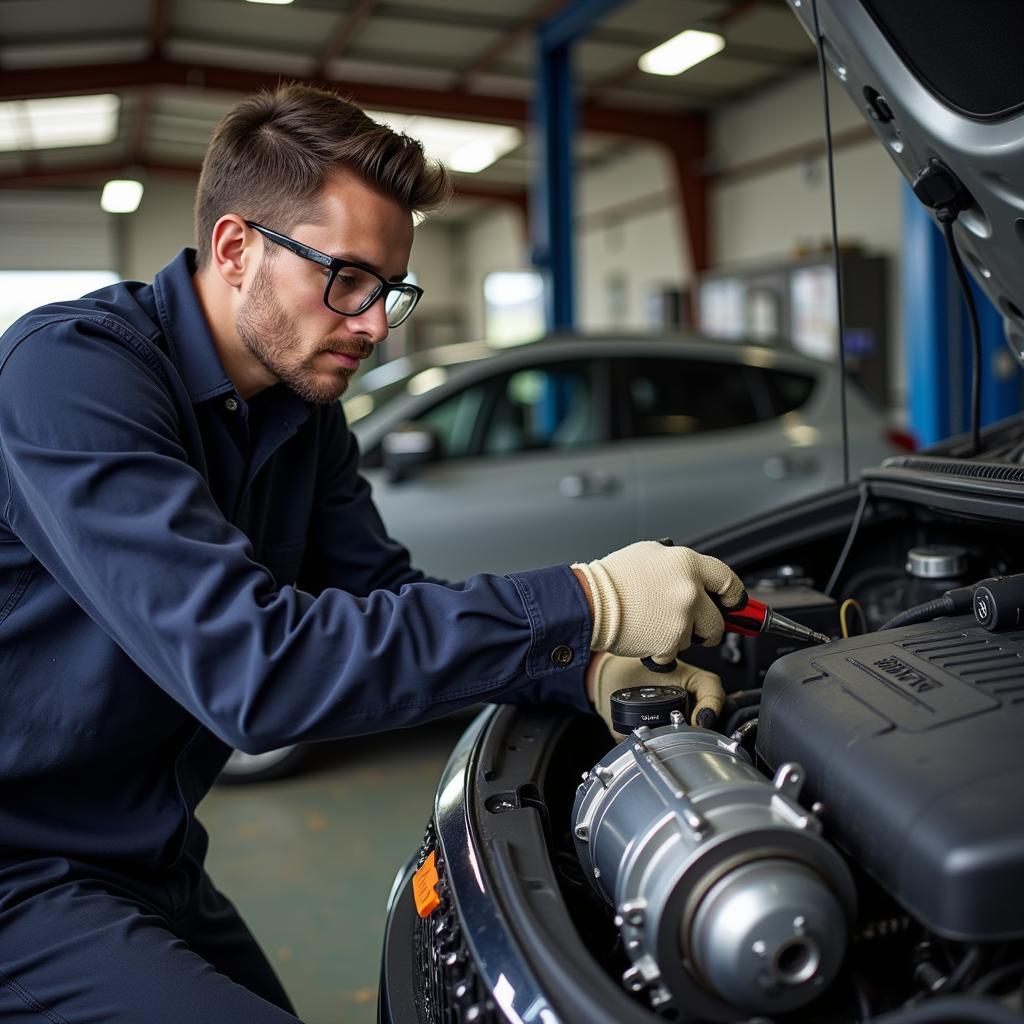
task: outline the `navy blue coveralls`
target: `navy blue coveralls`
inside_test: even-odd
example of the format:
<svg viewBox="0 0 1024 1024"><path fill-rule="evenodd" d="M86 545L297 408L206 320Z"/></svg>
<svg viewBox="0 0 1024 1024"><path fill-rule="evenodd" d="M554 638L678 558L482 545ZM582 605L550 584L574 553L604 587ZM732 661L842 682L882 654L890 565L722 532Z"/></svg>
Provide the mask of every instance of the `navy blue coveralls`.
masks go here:
<svg viewBox="0 0 1024 1024"><path fill-rule="evenodd" d="M0 1020L65 1024L257 1024L295 1019L280 983L231 905L202 870L207 838L193 814L233 746L249 752L413 723L488 698L558 701L586 708L583 685L591 625L580 589L567 565L446 585L411 569L406 551L387 536L357 468L358 451L338 403L310 406L279 384L245 402L224 374L191 282L195 253L186 249L148 285L124 282L73 302L49 305L22 318L0 338Z"/></svg>

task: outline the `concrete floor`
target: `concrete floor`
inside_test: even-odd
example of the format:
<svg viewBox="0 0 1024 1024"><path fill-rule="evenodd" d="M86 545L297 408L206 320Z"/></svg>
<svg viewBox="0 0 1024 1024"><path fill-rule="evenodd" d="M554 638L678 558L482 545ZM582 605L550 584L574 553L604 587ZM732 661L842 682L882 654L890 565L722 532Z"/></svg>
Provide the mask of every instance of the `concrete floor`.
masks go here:
<svg viewBox="0 0 1024 1024"><path fill-rule="evenodd" d="M308 765L295 777L259 784L215 788L198 809L211 837L207 866L216 884L233 900L268 955L305 1024L374 1024L387 895L397 870L418 846L431 811L435 786L450 750L472 717L464 714L425 727L313 747Z"/></svg>

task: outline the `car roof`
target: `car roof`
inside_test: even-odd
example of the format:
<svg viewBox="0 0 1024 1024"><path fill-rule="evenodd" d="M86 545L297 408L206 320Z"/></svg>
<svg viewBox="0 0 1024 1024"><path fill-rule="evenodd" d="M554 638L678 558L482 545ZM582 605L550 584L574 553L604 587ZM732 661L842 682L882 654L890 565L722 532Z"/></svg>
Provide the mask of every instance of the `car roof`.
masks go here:
<svg viewBox="0 0 1024 1024"><path fill-rule="evenodd" d="M495 359L511 364L528 363L541 354L545 360L577 357L582 351L594 356L629 354L681 356L727 361L815 374L828 371L828 364L813 358L763 345L725 341L688 333L656 334L602 332L587 334L556 334L534 341L512 346L500 346L481 341L459 343L435 347L395 359L365 372L354 380L349 395L353 396L375 390L434 367L456 368Z"/></svg>
<svg viewBox="0 0 1024 1024"><path fill-rule="evenodd" d="M940 160L967 189L969 202L952 227L965 264L1003 316L1006 340L1019 363L1024 364L1024 277L1019 273L1024 231L1024 78L1020 73L1019 43L1024 33L1024 4L963 4L961 0L816 0L825 60L903 175L911 183L930 161ZM789 5L814 41L814 12L808 0L788 0Z"/></svg>

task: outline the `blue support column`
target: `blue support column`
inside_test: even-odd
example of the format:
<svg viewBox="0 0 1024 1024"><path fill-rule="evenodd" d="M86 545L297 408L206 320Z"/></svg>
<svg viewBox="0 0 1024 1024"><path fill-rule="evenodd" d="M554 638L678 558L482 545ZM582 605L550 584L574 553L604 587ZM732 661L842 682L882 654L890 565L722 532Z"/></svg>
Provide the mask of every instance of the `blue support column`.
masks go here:
<svg viewBox="0 0 1024 1024"><path fill-rule="evenodd" d="M951 434L950 386L952 374L950 315L948 296L948 256L940 233L909 186L904 184L901 265L902 309L909 424L922 447L933 444Z"/></svg>
<svg viewBox="0 0 1024 1024"><path fill-rule="evenodd" d="M901 274L906 377L910 426L923 447L970 430L971 336L966 311L941 232L908 185L904 185ZM972 280L972 288L977 305L982 347L981 422L983 426L1013 414L1021 408L1022 374L1006 362L1009 355L1003 335L1002 316Z"/></svg>
<svg viewBox="0 0 1024 1024"><path fill-rule="evenodd" d="M575 271L573 227L573 142L575 131L575 106L573 94L570 43L548 48L541 42L538 48L539 77L536 104L539 155L538 170L533 186L531 206L531 230L533 237L533 261L543 275L545 286L545 320L548 331L571 330L574 326Z"/></svg>
<svg viewBox="0 0 1024 1024"><path fill-rule="evenodd" d="M553 18L541 25L537 34L538 77L535 113L539 159L531 196L531 259L544 276L546 325L549 331L573 329L575 322L575 273L573 215L573 143L576 121L572 68L572 46L575 40L624 0L576 0Z"/></svg>

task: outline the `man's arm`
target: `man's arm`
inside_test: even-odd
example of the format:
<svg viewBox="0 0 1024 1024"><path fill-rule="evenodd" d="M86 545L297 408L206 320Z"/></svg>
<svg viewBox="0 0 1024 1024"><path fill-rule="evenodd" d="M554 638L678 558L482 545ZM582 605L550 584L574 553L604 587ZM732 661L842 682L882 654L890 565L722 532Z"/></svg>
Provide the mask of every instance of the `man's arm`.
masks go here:
<svg viewBox="0 0 1024 1024"><path fill-rule="evenodd" d="M582 676L588 659L591 625L577 580L566 566L503 577L474 576L460 590L421 582L358 597L329 586L318 597L292 587L277 588L266 569L254 562L247 538L223 518L200 474L187 463L180 439L180 410L143 352L147 345L105 325L73 321L48 325L19 343L0 370L0 515L58 583L146 674L226 742L252 752L302 740L319 739L407 724L533 686L582 707Z"/></svg>

